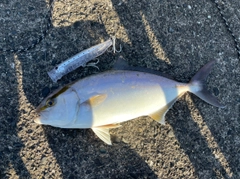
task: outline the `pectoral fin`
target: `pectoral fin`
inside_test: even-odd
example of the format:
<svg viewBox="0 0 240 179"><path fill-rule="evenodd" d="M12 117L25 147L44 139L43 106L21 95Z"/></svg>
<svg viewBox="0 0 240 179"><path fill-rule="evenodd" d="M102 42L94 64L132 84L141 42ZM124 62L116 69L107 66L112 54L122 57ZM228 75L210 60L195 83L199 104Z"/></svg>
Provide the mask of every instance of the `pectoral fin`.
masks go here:
<svg viewBox="0 0 240 179"><path fill-rule="evenodd" d="M97 136L103 141L109 145L113 145L112 144L109 132L109 128L92 128L92 129Z"/></svg>
<svg viewBox="0 0 240 179"><path fill-rule="evenodd" d="M107 99L107 94L97 94L99 95L92 96L92 97L88 99L88 103L92 106L96 106L100 104L105 101L106 97Z"/></svg>

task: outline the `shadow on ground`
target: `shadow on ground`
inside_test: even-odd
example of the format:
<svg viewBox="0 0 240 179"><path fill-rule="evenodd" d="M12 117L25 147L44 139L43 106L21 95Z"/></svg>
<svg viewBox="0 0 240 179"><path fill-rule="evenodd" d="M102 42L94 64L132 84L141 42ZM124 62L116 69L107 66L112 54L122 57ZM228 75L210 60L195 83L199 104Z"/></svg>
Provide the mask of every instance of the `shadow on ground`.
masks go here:
<svg viewBox="0 0 240 179"><path fill-rule="evenodd" d="M12 54L5 53L1 55L1 71L2 75L1 88L1 108L2 113L0 126L2 131L0 140L4 145L0 146L0 177L18 176L22 178L30 178L36 176L72 178L147 178L172 177L176 176L189 177L210 178L214 177L233 178L239 178L238 157L239 143L236 143L238 134L240 130L238 126L231 124L225 125L220 121L227 117L230 108L239 102L230 103L235 92L224 98L229 104L225 112L209 106L191 95L195 102L191 105L204 111L198 116L203 116L210 131L218 146L210 149L207 137L202 135L201 130L191 114L191 107L180 99L168 113L167 120L173 129L177 141L173 142L169 140L170 148L162 148L161 154L170 149L172 145L179 145L190 161L184 169L176 165L179 159L174 159L173 163L166 167L163 163L170 163L166 160L159 163L164 157L154 158L148 151L131 147L131 145L148 145L153 151L159 151L158 144L150 143L146 138L138 139L128 134L128 144L118 140L111 146L106 146L89 130L64 130L45 126L41 127L33 124L34 110L41 100L39 96L45 97L49 92L66 83L94 73L98 73L97 69L89 67L85 69L81 68L63 78L58 84L52 84L46 72L55 65L80 51L107 39L109 35L104 24L88 20L74 22L71 26L63 27L53 27L43 41L33 49L16 55L20 70L16 71L10 65L16 61ZM165 1L143 2L134 1L125 3L113 0L112 5L118 16L121 24L126 31L129 42L119 40L123 47L122 55L128 60L131 65L137 65L159 70L174 77L179 81L186 82L193 76L200 67L217 56L220 60L226 57L219 56L219 52L224 51L226 56L231 56L233 45L227 44L226 31L220 21L218 11L211 2L190 2L173 3ZM223 98L227 91L231 90L230 86L223 86L226 82L233 83L237 80L237 76L225 76L225 80L219 76L218 64L216 70L210 78L216 77L219 81L211 81L211 91L217 88L219 98ZM99 57L100 63L100 71L108 70L116 57L111 51ZM220 150L227 162L222 164L214 153L215 149ZM156 134L155 138L166 135L164 130ZM225 64L224 68L234 68L233 63ZM183 173L192 167L195 169L193 173ZM236 113L230 114L231 120L236 120ZM19 76L22 76L22 89L20 85ZM153 166L147 161L153 160ZM138 130L133 125L132 131ZM151 139L151 128L148 133ZM227 172L226 168L230 168L231 172ZM29 107L32 111L26 111ZM27 96L25 100L22 96ZM212 17L208 18L209 13Z"/></svg>
<svg viewBox="0 0 240 179"><path fill-rule="evenodd" d="M19 110L18 97L18 87L17 82L15 77L15 73L14 69L9 69L9 65L6 61L6 59L12 58L12 55L1 55L0 59L1 73L3 74L7 74L6 76L2 75L1 86L0 91L1 89L1 95L0 99L1 103L0 111L1 109L0 124L0 140L1 144L0 149L0 178L8 178L15 175L20 176L23 178L32 178L26 167L19 153L24 146L23 142L19 139L18 134L19 130L22 130L22 128L17 126L17 124L19 121L19 113L18 108Z"/></svg>

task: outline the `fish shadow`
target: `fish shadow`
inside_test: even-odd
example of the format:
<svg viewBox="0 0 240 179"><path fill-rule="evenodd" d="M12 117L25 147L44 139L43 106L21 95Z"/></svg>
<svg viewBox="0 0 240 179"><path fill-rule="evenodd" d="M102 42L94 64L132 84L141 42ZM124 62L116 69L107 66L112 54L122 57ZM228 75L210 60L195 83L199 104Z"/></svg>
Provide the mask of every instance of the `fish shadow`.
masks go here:
<svg viewBox="0 0 240 179"><path fill-rule="evenodd" d="M50 127L46 127L45 131L48 141L49 145L53 152L58 164L61 168L63 178L154 178L152 179L158 178L152 170L140 156L126 144L122 142L117 143L113 143L113 145L107 145L98 139L92 131L87 129L75 130L70 130L58 129ZM55 137L60 136L62 137Z"/></svg>

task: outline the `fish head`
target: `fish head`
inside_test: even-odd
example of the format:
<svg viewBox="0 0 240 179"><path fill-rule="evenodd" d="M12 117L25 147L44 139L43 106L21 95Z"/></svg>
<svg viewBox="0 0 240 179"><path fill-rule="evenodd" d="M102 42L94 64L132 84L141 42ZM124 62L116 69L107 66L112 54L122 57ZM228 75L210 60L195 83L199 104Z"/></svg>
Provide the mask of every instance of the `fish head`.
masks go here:
<svg viewBox="0 0 240 179"><path fill-rule="evenodd" d="M68 87L64 87L62 88L57 90L44 99L37 108L36 111L37 112L39 116L34 120L36 123L46 125L50 125L56 127L67 128L68 124L73 120L76 113L76 108L78 100L78 98L75 92Z"/></svg>

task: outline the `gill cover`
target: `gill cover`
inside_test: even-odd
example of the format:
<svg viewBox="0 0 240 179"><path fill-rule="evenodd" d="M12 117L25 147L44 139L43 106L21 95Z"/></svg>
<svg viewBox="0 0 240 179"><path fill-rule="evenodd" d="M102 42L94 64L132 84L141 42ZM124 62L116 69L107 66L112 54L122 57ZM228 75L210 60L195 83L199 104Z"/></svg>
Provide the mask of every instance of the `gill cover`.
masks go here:
<svg viewBox="0 0 240 179"><path fill-rule="evenodd" d="M36 124L37 123L54 126L57 127L63 127L69 124L73 120L75 120L79 99L79 98L75 91L68 87L69 86L65 86L62 88L57 90L50 95L38 106L37 111L39 115L39 117L35 119Z"/></svg>

